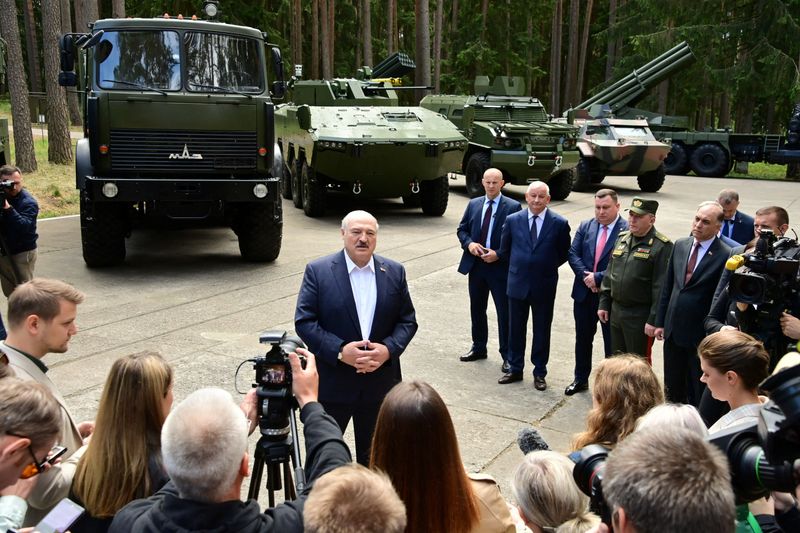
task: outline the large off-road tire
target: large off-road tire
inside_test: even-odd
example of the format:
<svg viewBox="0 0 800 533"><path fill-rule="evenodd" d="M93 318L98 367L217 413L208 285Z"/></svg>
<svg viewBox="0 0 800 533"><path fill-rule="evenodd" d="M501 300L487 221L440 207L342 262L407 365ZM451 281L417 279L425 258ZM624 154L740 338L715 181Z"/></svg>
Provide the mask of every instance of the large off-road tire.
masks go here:
<svg viewBox="0 0 800 533"><path fill-rule="evenodd" d="M304 165L301 178L302 184L302 204L305 215L309 217L320 217L324 215L326 204L326 189L325 182L308 166Z"/></svg>
<svg viewBox="0 0 800 533"><path fill-rule="evenodd" d="M296 208L302 208L303 204L302 197L302 174L307 171L307 165L305 158L301 158L294 167L294 172L292 173L291 188L292 199L293 203Z"/></svg>
<svg viewBox="0 0 800 533"><path fill-rule="evenodd" d="M467 163L465 177L467 193L470 198L475 198L486 193L482 183L483 174L490 167L490 158L488 154L483 152L476 152L471 155Z"/></svg>
<svg viewBox="0 0 800 533"><path fill-rule="evenodd" d="M566 199L568 197L574 186L576 169L569 169L567 170L563 170L553 175L547 183L549 187L551 199L558 201Z"/></svg>
<svg viewBox="0 0 800 533"><path fill-rule="evenodd" d="M663 163L656 169L638 176L637 180L640 190L644 192L656 192L662 187L665 181L665 176L666 176L664 164Z"/></svg>
<svg viewBox="0 0 800 533"><path fill-rule="evenodd" d="M589 163L585 158L581 157L573 172L574 174L574 182L572 188L573 191L579 191L577 192L585 191L590 188L592 181L591 171Z"/></svg>
<svg viewBox="0 0 800 533"><path fill-rule="evenodd" d="M681 143L673 143L670 151L664 161L665 173L669 175L685 175L689 169L689 155L685 146Z"/></svg>
<svg viewBox="0 0 800 533"><path fill-rule="evenodd" d="M402 198L403 203L406 207L413 208L421 208L421 194L419 193L413 194L415 193L408 193L410 194L403 195Z"/></svg>
<svg viewBox="0 0 800 533"><path fill-rule="evenodd" d="M690 158L690 165L695 174L702 177L721 177L725 175L729 165L729 158L727 153L721 146L714 144L703 144L695 149Z"/></svg>
<svg viewBox="0 0 800 533"><path fill-rule="evenodd" d="M127 225L123 206L112 204L99 204L92 207L88 205L88 200L83 199L81 203L80 213L81 225L81 234L83 257L87 266L93 268L114 266L122 263L126 255L125 239L127 231ZM91 210L92 215L88 216Z"/></svg>
<svg viewBox="0 0 800 533"><path fill-rule="evenodd" d="M434 180L424 181L420 183L420 200L423 213L430 216L442 216L445 212L448 204L449 186L447 175Z"/></svg>
<svg viewBox="0 0 800 533"><path fill-rule="evenodd" d="M289 165L284 164L283 171L281 178L281 194L284 199L292 199L292 174Z"/></svg>
<svg viewBox="0 0 800 533"><path fill-rule="evenodd" d="M272 205L261 203L250 203L239 206L232 228L238 237L241 256L245 261L256 262L267 262L275 260L280 253L282 238L282 216L274 217Z"/></svg>

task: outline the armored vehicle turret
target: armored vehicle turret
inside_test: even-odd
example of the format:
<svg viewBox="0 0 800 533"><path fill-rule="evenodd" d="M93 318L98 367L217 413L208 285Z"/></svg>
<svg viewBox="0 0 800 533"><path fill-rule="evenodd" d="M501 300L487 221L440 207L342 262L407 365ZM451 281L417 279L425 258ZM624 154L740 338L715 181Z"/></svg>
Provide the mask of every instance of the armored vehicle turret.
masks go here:
<svg viewBox="0 0 800 533"><path fill-rule="evenodd" d="M465 174L468 194L473 198L485 193L480 180L488 167L496 167L503 172L505 182L521 186L536 179L549 183L552 199L559 200L566 198L571 191L574 178L573 171L580 159L576 146L578 128L570 124L552 121L541 101L524 94L525 83L522 77L497 76L491 84L488 76L477 76L475 83L475 95L430 95L422 99L421 106L447 116L469 140L469 147L456 169Z"/></svg>
<svg viewBox="0 0 800 533"><path fill-rule="evenodd" d="M382 76L400 76L415 66L405 54L395 54L371 70L367 67L359 70L359 79L297 80L292 83L292 102L276 109L276 136L287 164L282 185L284 198L291 198L295 206L303 209L307 216L315 217L324 215L327 202L336 194L346 194L366 198L383 198L402 197L406 205L420 206L425 214L439 216L446 211L449 188L447 174L461 159L467 143L456 127L439 114L420 107L399 105L396 90L400 80Z"/></svg>

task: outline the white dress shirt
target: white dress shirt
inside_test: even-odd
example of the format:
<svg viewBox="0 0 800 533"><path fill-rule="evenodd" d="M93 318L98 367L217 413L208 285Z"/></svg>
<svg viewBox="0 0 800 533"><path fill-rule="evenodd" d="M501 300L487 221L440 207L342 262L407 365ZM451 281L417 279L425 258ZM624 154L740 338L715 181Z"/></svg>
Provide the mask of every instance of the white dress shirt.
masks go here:
<svg viewBox="0 0 800 533"><path fill-rule="evenodd" d="M697 258L693 272L696 270L705 254L708 250L716 237L716 236L709 239L699 242L700 245L697 251ZM694 246L698 241L695 240L692 245L689 252L689 256L690 258Z"/></svg>
<svg viewBox="0 0 800 533"><path fill-rule="evenodd" d="M545 217L547 212L547 207L542 212L537 215L534 215L529 207L528 212L528 226L530 231L532 221L534 216L536 216L537 232L537 239L541 234L543 223Z"/></svg>
<svg viewBox="0 0 800 533"><path fill-rule="evenodd" d="M355 303L360 327L363 340L369 340L369 336L371 332L375 312L377 297L377 292L374 262L374 257L371 257L367 265L362 268L357 266L351 259L345 250L344 254L351 287Z"/></svg>

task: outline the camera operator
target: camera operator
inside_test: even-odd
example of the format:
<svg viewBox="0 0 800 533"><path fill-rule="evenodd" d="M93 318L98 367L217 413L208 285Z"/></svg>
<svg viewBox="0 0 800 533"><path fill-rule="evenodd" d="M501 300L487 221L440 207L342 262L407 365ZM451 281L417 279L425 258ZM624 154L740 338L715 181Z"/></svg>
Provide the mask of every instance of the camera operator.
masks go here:
<svg viewBox="0 0 800 533"><path fill-rule="evenodd" d="M13 166L5 165L0 168L0 180L14 182L13 188L4 189L5 199L0 211L0 234L4 243L4 249L0 250L0 287L7 298L17 285L32 279L37 255L37 218L39 211L39 206L35 198L23 188L23 181L20 169Z"/></svg>
<svg viewBox="0 0 800 533"><path fill-rule="evenodd" d="M255 389L249 393L242 405L245 415L236 407L228 393L219 389L201 389L191 394L168 415L162 430L162 448L164 464L171 481L150 498L133 501L118 512L110 528L110 532L158 533L163 531L270 532L303 532L303 506L314 480L326 472L353 460L337 423L327 414L317 400L319 380L314 354L298 347L297 352L307 357L307 365L304 370L296 353L289 354L293 377L292 388L301 410L306 448L306 476L308 483L295 501L285 502L261 513L256 500L240 501L241 488L244 478L249 475L247 436L255 429L257 408Z"/></svg>

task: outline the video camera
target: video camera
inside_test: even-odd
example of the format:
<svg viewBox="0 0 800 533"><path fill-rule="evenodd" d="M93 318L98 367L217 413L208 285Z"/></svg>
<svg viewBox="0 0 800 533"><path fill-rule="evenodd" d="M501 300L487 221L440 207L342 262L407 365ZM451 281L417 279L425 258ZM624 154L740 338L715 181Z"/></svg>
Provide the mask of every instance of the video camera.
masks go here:
<svg viewBox="0 0 800 533"><path fill-rule="evenodd" d="M273 330L262 333L259 338L260 343L272 345L271 349L262 357L257 357L250 360L254 365L256 376L254 385L257 389L257 394L259 421L259 427L262 435L268 439L275 440L282 440L290 431L289 415L294 403L294 398L292 392L292 372L288 354L296 351L298 347L306 348L300 337L290 335L285 331ZM305 358L301 358L301 362L305 367Z"/></svg>
<svg viewBox="0 0 800 533"><path fill-rule="evenodd" d="M7 198L7 193L12 190L13 190L16 184L13 180L0 180L0 204L4 204Z"/></svg>
<svg viewBox="0 0 800 533"><path fill-rule="evenodd" d="M758 305L765 309L759 309L759 315L766 316L777 321L790 300L797 292L800 287L798 275L800 247L796 241L787 237L777 239L772 230L762 229L756 243L754 252L749 254L735 255L727 260L726 269L732 271L728 287L729 295L733 301Z"/></svg>

